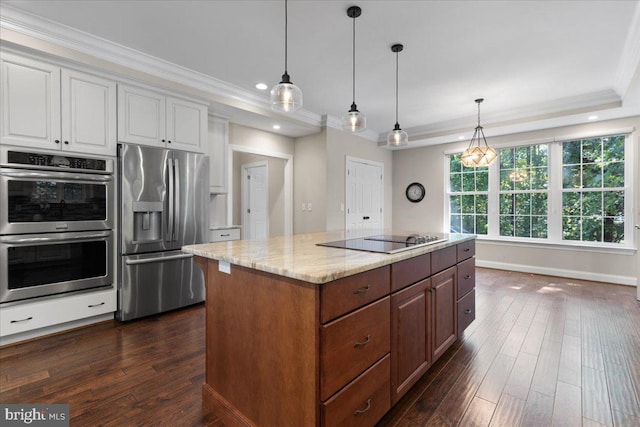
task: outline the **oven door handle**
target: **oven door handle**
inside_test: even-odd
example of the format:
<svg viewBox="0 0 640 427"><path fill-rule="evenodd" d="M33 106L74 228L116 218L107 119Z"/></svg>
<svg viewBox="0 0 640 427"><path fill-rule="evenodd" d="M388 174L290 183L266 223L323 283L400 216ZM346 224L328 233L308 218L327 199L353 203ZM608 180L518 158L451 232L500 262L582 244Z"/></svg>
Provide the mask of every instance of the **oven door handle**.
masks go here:
<svg viewBox="0 0 640 427"><path fill-rule="evenodd" d="M0 237L0 243L19 245L25 245L37 243L47 243L54 242L56 243L69 241L86 240L96 239L110 237L111 235L111 231L102 231L104 232L86 233L79 234L73 233L64 233L64 237L18 237L6 236Z"/></svg>
<svg viewBox="0 0 640 427"><path fill-rule="evenodd" d="M92 182L111 182L114 178L110 175L86 174L69 173L65 172L48 172L26 171L2 170L0 172L0 176L5 176L11 178L15 178L22 179L26 178L35 179L48 179L57 180L59 179L66 180Z"/></svg>
<svg viewBox="0 0 640 427"><path fill-rule="evenodd" d="M144 259L130 260L126 260L125 263L127 265L136 265L153 263L169 261L183 259L193 258L193 254L178 254L162 257L148 258Z"/></svg>

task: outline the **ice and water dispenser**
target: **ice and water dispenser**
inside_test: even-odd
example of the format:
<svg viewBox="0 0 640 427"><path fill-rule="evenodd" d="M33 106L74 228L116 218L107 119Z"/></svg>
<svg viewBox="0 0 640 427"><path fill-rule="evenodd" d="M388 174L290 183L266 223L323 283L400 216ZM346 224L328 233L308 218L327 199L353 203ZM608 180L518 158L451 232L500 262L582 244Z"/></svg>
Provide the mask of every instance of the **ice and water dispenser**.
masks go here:
<svg viewBox="0 0 640 427"><path fill-rule="evenodd" d="M133 203L134 221L134 229L133 244L137 244L159 242L163 240L162 226L163 206L163 202L147 202L141 201Z"/></svg>

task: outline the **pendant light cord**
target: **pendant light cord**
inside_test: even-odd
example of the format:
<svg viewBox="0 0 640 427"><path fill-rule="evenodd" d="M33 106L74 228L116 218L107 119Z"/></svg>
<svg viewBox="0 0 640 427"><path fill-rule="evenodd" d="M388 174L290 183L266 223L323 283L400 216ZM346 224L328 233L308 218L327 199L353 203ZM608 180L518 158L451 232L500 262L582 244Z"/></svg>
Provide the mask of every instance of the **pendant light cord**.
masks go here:
<svg viewBox="0 0 640 427"><path fill-rule="evenodd" d="M398 125L398 75L399 71L398 62L398 52L396 52L396 125Z"/></svg>
<svg viewBox="0 0 640 427"><path fill-rule="evenodd" d="M355 104L355 78L356 80L355 59L356 56L355 51L356 37L355 26L356 16L354 16L353 19L353 39L352 66L352 74L353 86L352 90L353 96L353 104Z"/></svg>
<svg viewBox="0 0 640 427"><path fill-rule="evenodd" d="M288 4L287 0L285 0L285 52L285 62L284 66L285 70L285 74L288 74L287 69L288 49L287 43L288 35Z"/></svg>

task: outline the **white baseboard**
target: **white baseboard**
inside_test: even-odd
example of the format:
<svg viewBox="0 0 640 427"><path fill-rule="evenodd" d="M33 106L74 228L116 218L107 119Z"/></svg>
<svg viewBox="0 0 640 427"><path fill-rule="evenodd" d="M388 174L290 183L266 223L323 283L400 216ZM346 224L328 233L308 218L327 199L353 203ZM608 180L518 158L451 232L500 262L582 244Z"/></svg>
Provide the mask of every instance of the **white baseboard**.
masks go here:
<svg viewBox="0 0 640 427"><path fill-rule="evenodd" d="M514 264L490 261L484 261L476 258L476 266L501 270L506 270L529 273L585 280L617 284L638 287L637 277L602 274L590 272L569 270L518 264Z"/></svg>

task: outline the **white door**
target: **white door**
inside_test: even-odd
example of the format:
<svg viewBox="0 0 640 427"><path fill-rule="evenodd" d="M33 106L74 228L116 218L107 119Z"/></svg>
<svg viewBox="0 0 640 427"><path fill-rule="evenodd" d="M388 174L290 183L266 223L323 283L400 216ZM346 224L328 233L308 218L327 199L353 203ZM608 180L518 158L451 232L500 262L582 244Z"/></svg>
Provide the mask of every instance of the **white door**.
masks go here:
<svg viewBox="0 0 640 427"><path fill-rule="evenodd" d="M242 202L244 236L245 239L262 239L268 237L268 180L267 176L268 170L267 162L256 162L242 165L241 169L242 173Z"/></svg>
<svg viewBox="0 0 640 427"><path fill-rule="evenodd" d="M361 230L381 231L383 222L382 202L383 198L383 188L384 168L382 163L348 157L346 164L346 229L347 233Z"/></svg>
<svg viewBox="0 0 640 427"><path fill-rule="evenodd" d="M2 100L1 106L2 112L1 134L3 143L24 146L33 146L50 149L60 149L61 142L60 123L60 68L53 65L15 56L8 54L3 54L1 58L1 66L2 86L0 91Z"/></svg>
<svg viewBox="0 0 640 427"><path fill-rule="evenodd" d="M63 149L97 154L114 155L116 151L116 82L83 73L62 69L62 114L61 112Z"/></svg>

